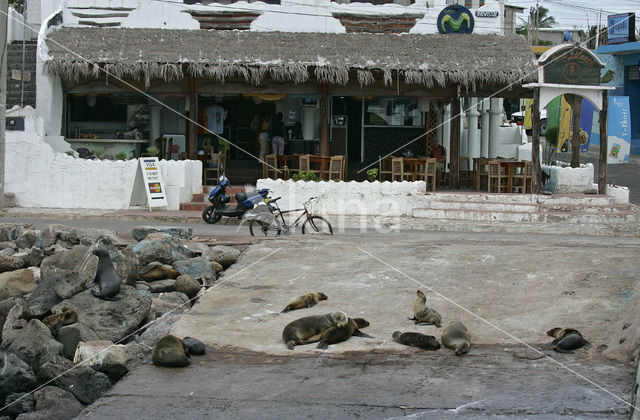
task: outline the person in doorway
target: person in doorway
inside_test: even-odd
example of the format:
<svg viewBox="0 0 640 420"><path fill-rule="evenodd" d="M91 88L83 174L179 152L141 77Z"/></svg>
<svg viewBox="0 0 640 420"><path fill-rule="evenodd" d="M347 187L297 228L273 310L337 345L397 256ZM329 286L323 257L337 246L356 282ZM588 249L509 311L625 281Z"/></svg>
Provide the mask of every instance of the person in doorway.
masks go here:
<svg viewBox="0 0 640 420"><path fill-rule="evenodd" d="M446 150L442 145L438 144L432 149L431 156L432 158L436 158L437 162L437 170L440 171L444 171L445 167L446 159Z"/></svg>
<svg viewBox="0 0 640 420"><path fill-rule="evenodd" d="M271 115L266 115L261 119L262 121L260 127L258 138L260 144L260 148L259 159L263 160L265 156L268 152L270 141L269 133L271 122Z"/></svg>
<svg viewBox="0 0 640 420"><path fill-rule="evenodd" d="M285 146L287 141L287 132L286 127L283 121L283 115L280 111L276 115L275 120L271 123L270 132L272 140L271 141L272 149L273 153L279 155L279 156L283 155Z"/></svg>

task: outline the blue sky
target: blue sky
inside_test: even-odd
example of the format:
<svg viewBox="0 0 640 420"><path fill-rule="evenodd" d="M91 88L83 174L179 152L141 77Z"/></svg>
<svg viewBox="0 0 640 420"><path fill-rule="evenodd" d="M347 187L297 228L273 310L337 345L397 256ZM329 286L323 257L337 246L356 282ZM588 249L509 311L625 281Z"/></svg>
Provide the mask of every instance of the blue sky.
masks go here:
<svg viewBox="0 0 640 420"><path fill-rule="evenodd" d="M587 29L587 22L591 25L595 25L597 21L599 11L602 9L602 24L606 26L606 16L610 14L629 12L636 12L636 28L640 27L640 0L538 0L506 0L507 4L525 7L527 10L538 3L550 10L549 14L555 18L558 27L570 27L577 26ZM522 18L526 21L528 13L519 14L518 24L523 24Z"/></svg>

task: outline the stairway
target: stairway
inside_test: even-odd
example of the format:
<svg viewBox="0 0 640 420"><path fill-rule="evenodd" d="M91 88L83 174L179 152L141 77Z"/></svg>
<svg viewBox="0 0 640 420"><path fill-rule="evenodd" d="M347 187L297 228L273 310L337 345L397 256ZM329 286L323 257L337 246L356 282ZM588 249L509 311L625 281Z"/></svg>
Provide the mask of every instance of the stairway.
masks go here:
<svg viewBox="0 0 640 420"><path fill-rule="evenodd" d="M635 212L629 204L622 204L616 203L613 197L598 195L570 194L564 195L539 195L460 193L433 193L422 196L420 200L420 207L414 208L412 213L415 218L444 219L452 219L482 222L495 221L522 223L546 223L544 222L594 224L631 222L635 220Z"/></svg>
<svg viewBox="0 0 640 420"><path fill-rule="evenodd" d="M201 193L192 194L192 201L188 203L180 203L180 210L189 211L202 211L211 204L208 200L209 195L211 190L215 188L215 186L203 186L203 192ZM239 192L246 192L244 187L232 187L227 189L227 193L230 197L230 201L228 205L236 206L235 194Z"/></svg>
<svg viewBox="0 0 640 420"><path fill-rule="evenodd" d="M29 105L35 108L36 96L36 64L37 46L36 41L26 41L24 47L24 69L25 75L24 86L20 78L23 62L23 45L22 41L15 41L8 45L7 64L6 98L7 110L11 109L15 105L21 106L21 94L22 96L22 104L25 106Z"/></svg>

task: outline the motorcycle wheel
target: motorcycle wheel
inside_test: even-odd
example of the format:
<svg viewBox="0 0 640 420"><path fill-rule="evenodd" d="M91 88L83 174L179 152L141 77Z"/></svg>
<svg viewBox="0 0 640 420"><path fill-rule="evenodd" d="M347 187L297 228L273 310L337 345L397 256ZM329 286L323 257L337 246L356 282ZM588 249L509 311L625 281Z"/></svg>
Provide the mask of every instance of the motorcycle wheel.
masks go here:
<svg viewBox="0 0 640 420"><path fill-rule="evenodd" d="M325 219L319 216L312 216L307 220L306 220L302 226L302 235L307 233L312 234L333 235L333 230L331 224Z"/></svg>
<svg viewBox="0 0 640 420"><path fill-rule="evenodd" d="M207 206L209 207L205 208L202 214L202 217L205 222L209 224L215 224L221 219L222 215L218 213L215 213L215 207L213 206Z"/></svg>

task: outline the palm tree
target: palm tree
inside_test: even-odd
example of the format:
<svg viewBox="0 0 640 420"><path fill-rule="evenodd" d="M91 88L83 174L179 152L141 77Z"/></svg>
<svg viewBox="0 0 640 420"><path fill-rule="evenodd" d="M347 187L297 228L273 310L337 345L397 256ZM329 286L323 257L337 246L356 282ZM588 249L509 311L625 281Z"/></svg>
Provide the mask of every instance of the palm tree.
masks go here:
<svg viewBox="0 0 640 420"><path fill-rule="evenodd" d="M548 28L555 24L555 20L553 16L548 16L549 9L542 6L536 5L536 7L530 7L530 19L531 25L535 28Z"/></svg>

